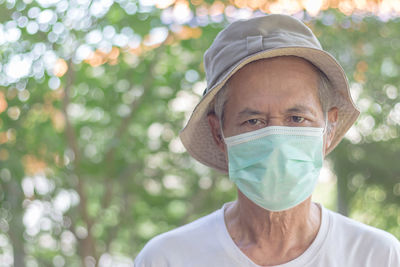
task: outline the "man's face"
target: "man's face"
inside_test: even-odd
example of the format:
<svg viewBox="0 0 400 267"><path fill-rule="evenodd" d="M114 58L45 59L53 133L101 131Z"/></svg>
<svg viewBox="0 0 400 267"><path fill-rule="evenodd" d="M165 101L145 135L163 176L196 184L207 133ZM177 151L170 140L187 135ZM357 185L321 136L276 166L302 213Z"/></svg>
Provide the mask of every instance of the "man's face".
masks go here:
<svg viewBox="0 0 400 267"><path fill-rule="evenodd" d="M318 74L312 65L305 60L297 57L289 56L285 57L278 57L256 61L242 68L229 80L228 89L228 98L224 112L224 125L223 129L225 137L232 136L270 126L315 127L325 127L324 114L318 96L318 87L319 79ZM219 130L219 123L215 116L209 120L217 144L221 149L225 151L225 147L220 139L216 137ZM336 121L337 115L337 109L333 108L328 115L330 121ZM333 134L326 140L324 151L329 145Z"/></svg>
<svg viewBox="0 0 400 267"><path fill-rule="evenodd" d="M310 127L324 127L324 116L318 96L318 74L310 63L302 59L295 57L276 57L276 58L260 60L246 66L233 76L229 82L229 95L224 114L225 118L224 129L224 135L227 137L259 129L268 126L287 126Z"/></svg>

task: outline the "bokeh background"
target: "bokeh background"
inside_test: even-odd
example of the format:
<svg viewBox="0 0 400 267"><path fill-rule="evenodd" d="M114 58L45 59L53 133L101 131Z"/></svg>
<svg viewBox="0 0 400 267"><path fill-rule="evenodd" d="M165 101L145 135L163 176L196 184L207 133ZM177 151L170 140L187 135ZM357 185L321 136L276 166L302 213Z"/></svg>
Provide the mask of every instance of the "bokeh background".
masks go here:
<svg viewBox="0 0 400 267"><path fill-rule="evenodd" d="M362 114L341 143L326 161L314 199L329 208L368 224L386 230L400 238L400 77L400 2L392 0L244 0L216 1L194 0L92 0L0 0L0 266L133 266L133 259L151 237L191 221L221 207L223 203L235 199L236 191L227 177L204 166L190 158L178 138L178 134L206 86L201 56L220 30L234 20L271 13L290 14L304 21L316 34L325 48L337 58L347 72L353 97Z"/></svg>

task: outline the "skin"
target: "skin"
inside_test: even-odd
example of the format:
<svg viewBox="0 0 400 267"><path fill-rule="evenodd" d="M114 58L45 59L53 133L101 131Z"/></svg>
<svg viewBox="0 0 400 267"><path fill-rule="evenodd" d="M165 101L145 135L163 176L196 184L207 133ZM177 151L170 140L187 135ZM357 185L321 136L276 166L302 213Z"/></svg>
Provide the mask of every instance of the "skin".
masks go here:
<svg viewBox="0 0 400 267"><path fill-rule="evenodd" d="M287 56L259 60L246 65L231 77L228 85L229 91L224 113L225 120L223 130L224 136L228 137L270 126L325 127L324 116L318 96L318 76L314 66L305 60L297 57ZM225 222L231 238L246 256L255 263L262 266L279 265L290 261L300 256L311 244L317 235L321 222L321 212L319 206L311 201L311 196L306 200L293 208L285 211L277 212L268 211L255 204L238 190L238 198L225 209ZM227 160L226 147L220 131L220 123L215 114L209 114L208 120L217 146L224 152ZM324 137L324 156L334 136L338 110L334 107L328 111L328 119L331 129Z"/></svg>

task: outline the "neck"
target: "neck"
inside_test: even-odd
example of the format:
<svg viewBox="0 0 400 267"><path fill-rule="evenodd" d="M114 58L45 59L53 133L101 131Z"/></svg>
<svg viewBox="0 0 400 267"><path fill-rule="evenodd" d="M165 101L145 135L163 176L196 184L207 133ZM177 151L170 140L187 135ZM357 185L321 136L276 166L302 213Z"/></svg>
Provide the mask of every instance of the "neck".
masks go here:
<svg viewBox="0 0 400 267"><path fill-rule="evenodd" d="M311 244L317 235L320 224L320 209L316 204L311 202L311 197L297 206L291 209L279 212L274 212L266 210L258 206L248 199L239 191L238 199L227 208L225 214L225 220L229 233L236 244L250 259L259 264L280 264L291 260L302 254Z"/></svg>

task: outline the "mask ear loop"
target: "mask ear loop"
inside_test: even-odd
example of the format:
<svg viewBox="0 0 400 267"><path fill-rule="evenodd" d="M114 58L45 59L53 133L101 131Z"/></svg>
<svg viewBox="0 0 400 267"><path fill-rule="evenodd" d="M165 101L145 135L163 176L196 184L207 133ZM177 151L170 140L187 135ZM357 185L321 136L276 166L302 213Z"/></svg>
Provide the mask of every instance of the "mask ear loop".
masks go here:
<svg viewBox="0 0 400 267"><path fill-rule="evenodd" d="M327 131L328 125L328 115L327 111L324 115L325 123L324 128L322 134L325 135L325 133L329 132Z"/></svg>
<svg viewBox="0 0 400 267"><path fill-rule="evenodd" d="M328 114L327 111L324 115L325 119L325 125L322 133L323 141L323 147L325 147L326 139L325 137L324 139L325 134L328 133L328 129L327 131L328 125Z"/></svg>
<svg viewBox="0 0 400 267"><path fill-rule="evenodd" d="M222 140L225 144L225 137L223 133L223 131L222 122L220 121L219 125L220 123L219 127L220 125L220 131L222 139Z"/></svg>

